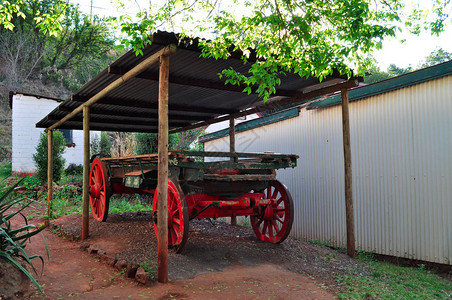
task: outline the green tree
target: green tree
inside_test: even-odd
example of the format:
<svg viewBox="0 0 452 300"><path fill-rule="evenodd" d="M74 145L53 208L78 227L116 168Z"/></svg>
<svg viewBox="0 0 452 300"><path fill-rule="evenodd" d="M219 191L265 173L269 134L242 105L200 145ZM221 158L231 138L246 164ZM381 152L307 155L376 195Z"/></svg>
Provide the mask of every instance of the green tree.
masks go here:
<svg viewBox="0 0 452 300"><path fill-rule="evenodd" d="M96 135L91 142L90 147L90 151L91 155L99 155L102 157L107 157L111 156L111 152L112 142L111 144L110 138L107 132L102 132L100 136L100 137Z"/></svg>
<svg viewBox="0 0 452 300"><path fill-rule="evenodd" d="M335 70L348 75L363 75L371 64L368 54L381 46L381 41L387 37L394 36L399 29L406 26L414 33L419 33L422 28L434 34L441 32L448 16L447 12L450 7L449 0L434 1L430 10L412 9L408 18L404 18L405 14L403 0L301 0L277 0L233 1L229 6L222 1L212 0L201 1L185 0L169 0L161 7L152 6L150 10L140 13L141 21L135 22L125 16L119 19L121 30L129 37L122 40L124 46L133 48L137 54L142 54L142 47L150 42L147 33L160 29L175 30L189 36L204 35L210 39L201 41L203 49L202 56L223 59L227 58L231 51L241 51L243 61L252 63L249 71L242 73L234 69L223 70L219 76L226 79L226 84L242 85L245 92L250 93L254 90L266 100L276 91L275 86L280 85L280 79L288 72L296 73L301 77L316 77L321 80Z"/></svg>
<svg viewBox="0 0 452 300"><path fill-rule="evenodd" d="M405 68L399 67L394 64L390 64L387 71L390 77L393 77L403 75L408 73L414 71L412 67L410 66L407 68Z"/></svg>
<svg viewBox="0 0 452 300"><path fill-rule="evenodd" d="M424 63L421 64L422 69L423 68L431 66L445 62L452 60L452 53L446 51L441 48L437 49L436 49L429 54L426 58Z"/></svg>
<svg viewBox="0 0 452 300"><path fill-rule="evenodd" d="M53 178L56 183L61 179L64 171L65 160L62 156L66 149L66 143L63 134L57 130L53 132L53 146L52 150L53 154L52 156L53 164ZM43 181L47 180L48 151L48 135L44 132L41 133L39 142L36 148L36 152L33 156L34 163L37 169L37 178Z"/></svg>
<svg viewBox="0 0 452 300"><path fill-rule="evenodd" d="M391 75L386 72L381 70L379 67L374 64L374 65L371 66L366 73L364 80L365 83L369 84L381 81L387 79L391 78Z"/></svg>
<svg viewBox="0 0 452 300"><path fill-rule="evenodd" d="M0 73L7 81L11 89L17 90L30 78L42 78L45 84L48 79L61 83L72 91L76 90L104 68L110 61L115 59L120 52L114 50L114 38L106 20L95 16L92 20L80 11L78 7L61 0L29 0L25 1L14 1L13 9L18 9L16 14L11 13L8 20L9 24L0 27Z"/></svg>

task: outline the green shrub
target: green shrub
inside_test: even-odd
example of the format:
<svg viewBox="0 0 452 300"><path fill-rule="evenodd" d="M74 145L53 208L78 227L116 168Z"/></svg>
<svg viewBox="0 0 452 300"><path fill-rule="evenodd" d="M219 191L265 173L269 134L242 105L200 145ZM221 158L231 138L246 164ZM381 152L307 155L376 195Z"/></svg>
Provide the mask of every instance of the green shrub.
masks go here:
<svg viewBox="0 0 452 300"><path fill-rule="evenodd" d="M25 216L21 212L32 203L23 197L16 198L13 193L15 189L25 179L22 179L13 186L8 189L3 189L0 193L0 258L2 258L25 274L38 288L41 292L40 286L28 270L19 262L22 260L30 266L33 271L37 274L37 272L30 259L39 258L44 266L44 261L41 256L37 255L29 256L24 249L28 239L42 231L45 227L37 229L35 225L28 224L28 222L23 226L19 228L12 228L10 219L17 215L22 215L25 219ZM14 211L11 210L17 205L19 205L19 209ZM48 250L46 245L47 255L48 257Z"/></svg>
<svg viewBox="0 0 452 300"><path fill-rule="evenodd" d="M197 142L197 138L205 132L203 128L194 129L186 131L169 135L169 149L174 150L188 150L203 151L203 145ZM136 154L140 155L145 154L158 153L158 133L136 133L135 138L137 143L136 150Z"/></svg>
<svg viewBox="0 0 452 300"><path fill-rule="evenodd" d="M42 182L36 177L32 176L28 176L24 178L21 185L26 188L26 193L25 191L24 196L29 197L27 198L37 199L37 190L36 192L35 188L41 186Z"/></svg>
<svg viewBox="0 0 452 300"><path fill-rule="evenodd" d="M98 155L102 157L110 157L111 155L111 150L112 144L109 136L106 132L102 132L100 136L100 138L96 135L93 139L90 145L90 151L91 155Z"/></svg>
<svg viewBox="0 0 452 300"><path fill-rule="evenodd" d="M135 136L136 143L137 143L135 151L137 155L156 153L158 152L158 134L154 133L136 133Z"/></svg>
<svg viewBox="0 0 452 300"><path fill-rule="evenodd" d="M82 175L83 173L83 165L79 164L79 165L72 163L68 165L68 166L65 170L65 175Z"/></svg>
<svg viewBox="0 0 452 300"><path fill-rule="evenodd" d="M63 134L59 131L53 131L53 179L56 183L61 179L64 170L65 160L62 155L66 148L66 143ZM43 132L40 137L40 140L36 148L36 152L33 156L34 161L37 169L37 178L43 181L47 181L47 167L48 161L47 157L48 153L48 143L47 134Z"/></svg>

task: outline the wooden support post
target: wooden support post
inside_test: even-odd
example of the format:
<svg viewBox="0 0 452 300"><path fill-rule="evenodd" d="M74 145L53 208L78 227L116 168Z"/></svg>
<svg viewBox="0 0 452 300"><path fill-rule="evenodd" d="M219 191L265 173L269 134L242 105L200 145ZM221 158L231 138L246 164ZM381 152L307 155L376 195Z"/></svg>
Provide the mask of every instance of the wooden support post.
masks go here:
<svg viewBox="0 0 452 300"><path fill-rule="evenodd" d="M229 121L229 128L230 146L230 151L231 153L235 152L235 122L234 118L230 118ZM237 220L236 216L231 216L231 225L237 225ZM235 162L236 158L232 157L231 158L231 162Z"/></svg>
<svg viewBox="0 0 452 300"><path fill-rule="evenodd" d="M89 183L90 161L90 108L87 106L83 106L83 124L84 146L83 152L84 154L83 177L83 195L82 218L82 240L88 239L89 233Z"/></svg>
<svg viewBox="0 0 452 300"><path fill-rule="evenodd" d="M347 239L347 254L351 257L353 257L355 253L355 243L354 220L353 202L352 181L352 164L351 153L350 134L349 111L349 104L348 89L341 89L342 107L342 114L343 144L344 152L345 186L346 219Z"/></svg>
<svg viewBox="0 0 452 300"><path fill-rule="evenodd" d="M52 211L51 207L52 203L53 195L53 132L54 131L50 130L47 132L48 138L48 162L47 169L48 185L47 206L48 204L47 211L47 216L46 225L49 225L51 217Z"/></svg>
<svg viewBox="0 0 452 300"><path fill-rule="evenodd" d="M158 263L157 278L160 283L168 283L168 129L168 98L169 76L169 56L160 56L160 62L159 85L159 119L158 142L158 213L157 217L158 233Z"/></svg>

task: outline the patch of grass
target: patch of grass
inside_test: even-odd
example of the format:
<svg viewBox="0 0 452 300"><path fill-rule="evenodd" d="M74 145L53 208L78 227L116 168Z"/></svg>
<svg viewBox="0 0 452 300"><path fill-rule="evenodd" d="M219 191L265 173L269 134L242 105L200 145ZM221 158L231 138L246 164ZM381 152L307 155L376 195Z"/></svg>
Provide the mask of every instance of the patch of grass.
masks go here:
<svg viewBox="0 0 452 300"><path fill-rule="evenodd" d="M12 169L11 162L0 162L0 178L5 178L10 176L11 174Z"/></svg>
<svg viewBox="0 0 452 300"><path fill-rule="evenodd" d="M148 272L149 277L151 280L155 280L156 279L156 275L153 271L151 267L151 264L147 262L145 262L138 265L141 267L147 274Z"/></svg>
<svg viewBox="0 0 452 300"><path fill-rule="evenodd" d="M308 241L311 244L323 247L331 247L332 243L333 242L329 239L320 240L318 239L312 239Z"/></svg>
<svg viewBox="0 0 452 300"><path fill-rule="evenodd" d="M245 216L247 217L244 217L239 219L240 221L238 222L240 226L248 228L252 228L249 217Z"/></svg>
<svg viewBox="0 0 452 300"><path fill-rule="evenodd" d="M112 213L132 212L145 211L152 211L152 206L142 201L140 196L138 195L129 198L123 197L110 197L109 212Z"/></svg>
<svg viewBox="0 0 452 300"><path fill-rule="evenodd" d="M371 276L349 276L339 277L336 279L344 285L343 291L338 295L339 299L417 299L450 299L452 296L452 283L425 269L421 264L419 268L397 266L388 262L379 262L374 259L374 254L362 251L358 251L357 258L371 270Z"/></svg>
<svg viewBox="0 0 452 300"><path fill-rule="evenodd" d="M56 191L54 193L52 204L52 218L57 218L65 215L82 214L82 206L83 200L81 195L77 192L75 187L71 186L64 186L62 190ZM152 206L147 204L138 196L130 197L130 198L114 196L110 198L109 213L137 212L140 211L152 211Z"/></svg>
<svg viewBox="0 0 452 300"><path fill-rule="evenodd" d="M83 182L83 174L63 174L61 180L60 178L59 184L62 185L70 183L79 182Z"/></svg>

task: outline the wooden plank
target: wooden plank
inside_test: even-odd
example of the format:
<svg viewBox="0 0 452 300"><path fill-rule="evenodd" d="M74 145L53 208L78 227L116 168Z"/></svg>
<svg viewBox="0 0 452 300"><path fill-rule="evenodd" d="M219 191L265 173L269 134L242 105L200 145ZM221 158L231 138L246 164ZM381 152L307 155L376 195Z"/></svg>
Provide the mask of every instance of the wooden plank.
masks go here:
<svg viewBox="0 0 452 300"><path fill-rule="evenodd" d="M354 257L355 253L355 243L354 220L353 200L352 183L352 160L351 155L350 134L349 111L348 89L341 89L342 107L342 124L343 138L344 158L345 180L345 194L346 216L347 240L347 253L350 257Z"/></svg>
<svg viewBox="0 0 452 300"><path fill-rule="evenodd" d="M177 47L175 45L171 44L160 50L152 55L141 62L136 66L125 74L110 84L83 104L75 109L69 114L45 130L50 130L56 128L60 125L83 111L83 107L92 105L101 99L111 91L115 89L124 83L135 77L142 72L147 69L154 64L158 62L160 55L169 55L175 52Z"/></svg>
<svg viewBox="0 0 452 300"><path fill-rule="evenodd" d="M184 127L171 130L170 134L197 128L228 120L231 118L237 118L256 113L279 108L284 106L303 101L308 101L316 97L342 90L345 88L349 88L358 86L358 80L351 80L343 83L330 86L312 91L290 98L281 100L277 100L243 111L235 113L225 116L219 117Z"/></svg>
<svg viewBox="0 0 452 300"><path fill-rule="evenodd" d="M47 132L48 138L48 162L47 169L48 185L47 206L47 214L46 225L48 225L52 216L51 205L53 198L53 131L51 130Z"/></svg>
<svg viewBox="0 0 452 300"><path fill-rule="evenodd" d="M290 168L294 168L297 164L295 159L290 161L276 161L267 163L247 162L195 162L197 161L190 162L178 161L170 162L170 166L185 168L200 169L237 169L241 170L246 169L273 169Z"/></svg>
<svg viewBox="0 0 452 300"><path fill-rule="evenodd" d="M116 157L117 158L111 157L101 158L102 161L109 162L115 161L119 162L130 161L137 161L153 160L157 161L159 153L155 153L153 154L147 154L130 156ZM168 156L171 157L183 158L186 156L183 154L178 152L172 151L168 151Z"/></svg>
<svg viewBox="0 0 452 300"><path fill-rule="evenodd" d="M90 108L87 106L83 106L83 134L84 140L83 153L84 157L83 172L83 195L82 218L82 230L81 239L86 240L89 235L89 184L90 162Z"/></svg>
<svg viewBox="0 0 452 300"><path fill-rule="evenodd" d="M175 150L171 153L180 153L186 156L214 157L226 157L249 158L260 158L265 159L269 158L276 159L296 159L300 156L293 154L267 153L247 152L236 152L232 153L230 152L208 151L193 151Z"/></svg>
<svg viewBox="0 0 452 300"><path fill-rule="evenodd" d="M230 175L208 174L204 174L203 177L204 180L228 181L234 182L235 181L255 181L270 180L274 180L276 175L272 174L247 174L233 175L235 174ZM231 218L231 222L232 226L237 224L232 224L232 220Z"/></svg>
<svg viewBox="0 0 452 300"><path fill-rule="evenodd" d="M157 222L158 228L158 263L157 278L160 283L168 283L168 125L168 91L169 85L168 81L169 73L169 56L161 56L160 59L159 96L159 123L158 146L158 218Z"/></svg>

